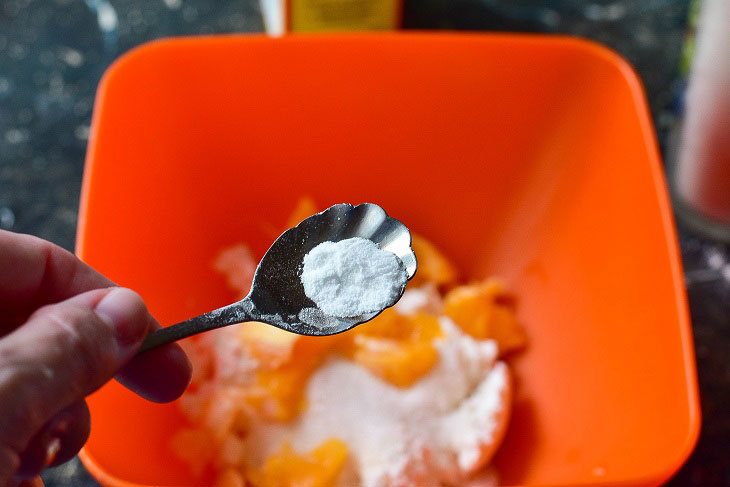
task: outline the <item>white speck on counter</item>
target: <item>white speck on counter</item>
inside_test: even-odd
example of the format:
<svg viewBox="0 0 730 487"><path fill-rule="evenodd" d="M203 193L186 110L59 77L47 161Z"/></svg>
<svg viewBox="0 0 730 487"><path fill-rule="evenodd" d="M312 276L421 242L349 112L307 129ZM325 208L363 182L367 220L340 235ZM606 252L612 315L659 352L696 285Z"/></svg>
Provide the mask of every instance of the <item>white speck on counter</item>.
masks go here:
<svg viewBox="0 0 730 487"><path fill-rule="evenodd" d="M18 144L24 142L28 139L29 135L27 130L23 129L14 128L6 131L5 134L5 140L10 144Z"/></svg>
<svg viewBox="0 0 730 487"><path fill-rule="evenodd" d="M80 140L88 140L90 133L90 127L87 125L80 125L75 128L74 133L75 137Z"/></svg>
<svg viewBox="0 0 730 487"><path fill-rule="evenodd" d="M706 260L709 267L714 270L718 270L726 263L726 259L722 251L716 248L712 248L707 251L706 256Z"/></svg>
<svg viewBox="0 0 730 487"><path fill-rule="evenodd" d="M0 207L0 228L7 229L11 229L15 224L15 217L14 213L10 208L6 207Z"/></svg>
<svg viewBox="0 0 730 487"><path fill-rule="evenodd" d="M84 62L84 58L83 54L79 51L75 49L68 47L60 47L59 50L59 57L63 62L72 67L80 67Z"/></svg>
<svg viewBox="0 0 730 487"><path fill-rule="evenodd" d="M175 10L181 8L182 4L182 0L163 0L163 2L168 9Z"/></svg>
<svg viewBox="0 0 730 487"><path fill-rule="evenodd" d="M338 317L353 317L379 311L394 304L402 294L407 282L407 274L403 263L394 253L379 248L377 244L367 239L356 237L336 242L324 242L316 246L304 257L301 279L306 295L326 314Z"/></svg>
<svg viewBox="0 0 730 487"><path fill-rule="evenodd" d="M730 264L728 264L723 267L721 272L723 277L726 281L730 282Z"/></svg>
<svg viewBox="0 0 730 487"><path fill-rule="evenodd" d="M118 26L118 18L116 10L108 0L85 0L88 7L91 11L96 13L97 17L97 22L101 31L104 32L109 32L115 30Z"/></svg>
<svg viewBox="0 0 730 487"><path fill-rule="evenodd" d="M0 95L3 95L10 92L11 88L11 85L8 79L3 77L0 77Z"/></svg>

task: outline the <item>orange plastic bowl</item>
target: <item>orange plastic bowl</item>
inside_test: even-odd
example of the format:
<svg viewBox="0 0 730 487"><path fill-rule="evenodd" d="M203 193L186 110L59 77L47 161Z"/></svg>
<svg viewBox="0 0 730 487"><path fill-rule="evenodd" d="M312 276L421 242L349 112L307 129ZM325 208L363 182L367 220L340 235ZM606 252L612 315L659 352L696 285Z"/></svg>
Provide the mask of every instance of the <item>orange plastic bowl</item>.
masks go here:
<svg viewBox="0 0 730 487"><path fill-rule="evenodd" d="M700 422L693 349L676 238L652 128L639 81L625 61L601 46L570 38L507 35L391 34L270 38L235 36L165 40L137 48L113 64L99 90L87 161L78 234L78 255L118 283L138 290L162 323L172 323L230 302L232 294L210 263L221 247L246 241L260 255L267 249L298 198L310 194L323 207L334 203L373 201L443 248L468 277L503 276L519 297L519 316L529 333L529 349L514 360L517 394L511 426L495 461L505 485L657 485L672 476L695 445ZM94 426L82 457L87 468L107 486L193 485L188 469L168 449L169 438L183 422L176 404L156 405L137 398L114 382L89 397Z"/></svg>

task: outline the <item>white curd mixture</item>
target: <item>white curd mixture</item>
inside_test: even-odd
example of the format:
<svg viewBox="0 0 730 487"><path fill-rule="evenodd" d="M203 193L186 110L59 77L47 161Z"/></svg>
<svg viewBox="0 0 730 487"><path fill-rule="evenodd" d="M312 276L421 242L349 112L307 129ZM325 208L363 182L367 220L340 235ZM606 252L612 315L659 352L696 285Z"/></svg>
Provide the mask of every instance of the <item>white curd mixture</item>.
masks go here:
<svg viewBox="0 0 730 487"><path fill-rule="evenodd" d="M489 464L507 429L513 388L508 367L500 358L507 352L524 346L524 333L515 318L514 303L496 280L459 285L454 267L428 241L414 235L414 249L419 260L419 271L398 303L373 320L343 334L330 337L299 337L262 324L246 324L206 333L188 346L195 366L194 382L181 403L191 425L173 439L172 448L189 464L193 475L214 475L220 487L284 487L288 485L310 485L320 487L421 487L497 485L497 473ZM365 239L356 238L317 246L305 258L301 279L307 295L325 312L337 316L352 316L383 308L400 295L407 277L398 257ZM224 250L215 266L232 283L249 282L253 268L251 255L237 246L236 251Z"/></svg>

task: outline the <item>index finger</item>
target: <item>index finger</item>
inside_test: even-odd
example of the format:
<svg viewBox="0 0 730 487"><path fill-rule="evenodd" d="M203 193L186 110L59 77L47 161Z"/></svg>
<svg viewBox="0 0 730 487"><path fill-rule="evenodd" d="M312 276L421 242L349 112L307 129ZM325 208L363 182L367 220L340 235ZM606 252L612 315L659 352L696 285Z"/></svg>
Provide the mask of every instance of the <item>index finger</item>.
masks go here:
<svg viewBox="0 0 730 487"><path fill-rule="evenodd" d="M12 331L27 320L33 312L45 305L58 303L92 290L112 287L114 283L82 262L73 254L51 243L36 237L0 230L0 338ZM187 384L190 366L184 353L177 344L173 344L136 358L120 371L117 379L127 387L144 397L159 402L169 401L178 396ZM159 328L157 322L153 320L152 327Z"/></svg>
<svg viewBox="0 0 730 487"><path fill-rule="evenodd" d="M49 242L33 236L0 230L0 311L8 321L0 323L0 336L13 329L27 318L32 311L44 305L59 302L86 291L113 286L115 284L82 262L73 254Z"/></svg>

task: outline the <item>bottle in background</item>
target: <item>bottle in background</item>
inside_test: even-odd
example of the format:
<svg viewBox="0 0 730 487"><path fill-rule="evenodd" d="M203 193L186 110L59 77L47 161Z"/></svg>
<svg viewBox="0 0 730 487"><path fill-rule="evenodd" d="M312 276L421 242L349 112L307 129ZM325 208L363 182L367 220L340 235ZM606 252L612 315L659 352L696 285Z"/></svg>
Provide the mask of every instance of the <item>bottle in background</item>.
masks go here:
<svg viewBox="0 0 730 487"><path fill-rule="evenodd" d="M286 32L364 31L385 30L395 30L400 26L401 16L402 0L260 0L265 26L268 33L272 35L281 35Z"/></svg>
<svg viewBox="0 0 730 487"><path fill-rule="evenodd" d="M730 0L703 0L701 8L695 43L694 55L685 104L685 113L676 165L671 175L673 191L678 214L683 223L712 238L730 241Z"/></svg>

